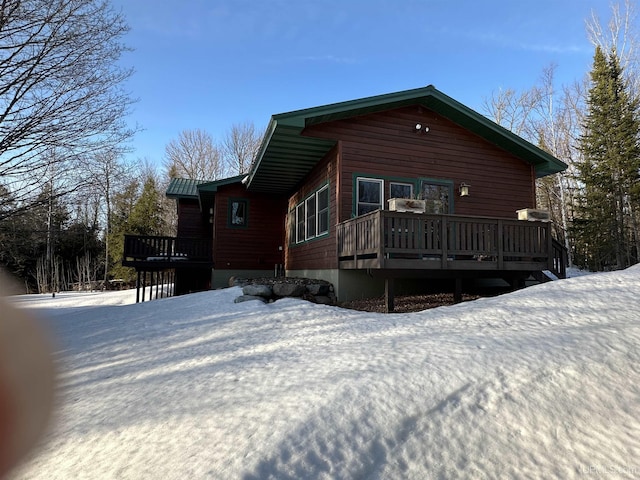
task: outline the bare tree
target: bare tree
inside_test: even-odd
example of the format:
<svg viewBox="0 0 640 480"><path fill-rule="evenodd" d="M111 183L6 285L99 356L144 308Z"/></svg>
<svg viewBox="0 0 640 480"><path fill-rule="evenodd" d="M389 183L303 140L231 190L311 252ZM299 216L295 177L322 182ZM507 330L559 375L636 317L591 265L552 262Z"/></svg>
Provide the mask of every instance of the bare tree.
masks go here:
<svg viewBox="0 0 640 480"><path fill-rule="evenodd" d="M185 130L181 132L176 140L172 140L165 148L165 158L163 163L169 177L184 177L199 180L215 180L224 176L224 168L220 153L213 141L212 136L203 130L198 129L194 130Z"/></svg>
<svg viewBox="0 0 640 480"><path fill-rule="evenodd" d="M245 122L245 123L232 125L223 141L223 150L226 164L230 173L237 174L243 174L248 172L252 162L257 154L261 144L263 135L257 131L253 123Z"/></svg>
<svg viewBox="0 0 640 480"><path fill-rule="evenodd" d="M615 50L624 72L624 77L628 84L631 94L636 98L640 93L640 73L639 42L636 23L637 17L635 2L631 0L624 0L623 6L618 3L611 4L611 17L604 26L594 11L586 23L586 27L589 39L594 46L599 46L604 53Z"/></svg>
<svg viewBox="0 0 640 480"><path fill-rule="evenodd" d="M112 9L107 0L3 0L0 4L0 183L14 194L18 207L10 210L9 214L29 208L35 200L35 195L49 179L51 170L56 164L56 195L60 196L77 187L82 181L65 182L60 179L68 172L79 173L81 162L89 155L106 148L117 148L132 136L135 130L126 127L123 121L133 101L122 88L123 83L133 72L119 65L121 54L127 49L119 40L128 30L123 16Z"/></svg>

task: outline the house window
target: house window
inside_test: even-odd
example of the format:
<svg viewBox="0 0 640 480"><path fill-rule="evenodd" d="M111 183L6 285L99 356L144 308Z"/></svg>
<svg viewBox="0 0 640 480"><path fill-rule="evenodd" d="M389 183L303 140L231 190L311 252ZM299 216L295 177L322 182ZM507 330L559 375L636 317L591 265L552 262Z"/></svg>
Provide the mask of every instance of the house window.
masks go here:
<svg viewBox="0 0 640 480"><path fill-rule="evenodd" d="M413 198L413 184L408 183L396 182L390 182L390 198Z"/></svg>
<svg viewBox="0 0 640 480"><path fill-rule="evenodd" d="M328 233L329 229L329 189L327 185L322 188L316 193L317 215L317 235L322 235Z"/></svg>
<svg viewBox="0 0 640 480"><path fill-rule="evenodd" d="M295 243L300 243L329 233L329 189L327 184L305 199L305 201L297 205L295 211Z"/></svg>
<svg viewBox="0 0 640 480"><path fill-rule="evenodd" d="M447 214L452 212L452 182L440 181L423 180L421 183L421 196L425 201L425 209L426 213L441 214Z"/></svg>
<svg viewBox="0 0 640 480"><path fill-rule="evenodd" d="M357 198L356 211L358 216L377 210L382 208L383 194L383 187L384 181L380 179L362 178L360 176L357 180Z"/></svg>
<svg viewBox="0 0 640 480"><path fill-rule="evenodd" d="M231 227L246 227L248 223L248 200L244 199L230 199L229 204L229 209L228 222Z"/></svg>
<svg viewBox="0 0 640 480"><path fill-rule="evenodd" d="M299 243L305 241L305 204L303 203L296 207L296 243Z"/></svg>
<svg viewBox="0 0 640 480"><path fill-rule="evenodd" d="M316 237L316 213L317 215L316 206L316 199L315 194L306 199L305 203L306 217L306 240Z"/></svg>

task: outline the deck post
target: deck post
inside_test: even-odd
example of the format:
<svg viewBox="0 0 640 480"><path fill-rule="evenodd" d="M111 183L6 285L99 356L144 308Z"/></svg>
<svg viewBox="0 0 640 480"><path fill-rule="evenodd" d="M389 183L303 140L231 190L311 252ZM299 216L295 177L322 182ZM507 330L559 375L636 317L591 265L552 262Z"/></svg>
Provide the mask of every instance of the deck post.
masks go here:
<svg viewBox="0 0 640 480"><path fill-rule="evenodd" d="M447 260L448 262L448 234L447 236L448 228L448 217L442 215L441 224L441 266L442 270L447 269L448 265Z"/></svg>
<svg viewBox="0 0 640 480"><path fill-rule="evenodd" d="M497 265L498 270L504 269L504 226L502 220L498 220L497 225L497 248L498 252Z"/></svg>
<svg viewBox="0 0 640 480"><path fill-rule="evenodd" d="M385 280L385 313L392 313L394 310L394 278L387 277Z"/></svg>
<svg viewBox="0 0 640 480"><path fill-rule="evenodd" d="M139 303L140 299L140 277L141 273L138 269L137 273L136 284L136 303Z"/></svg>
<svg viewBox="0 0 640 480"><path fill-rule="evenodd" d="M455 279L454 294L454 303L461 303L462 301L462 278L460 277L456 277Z"/></svg>

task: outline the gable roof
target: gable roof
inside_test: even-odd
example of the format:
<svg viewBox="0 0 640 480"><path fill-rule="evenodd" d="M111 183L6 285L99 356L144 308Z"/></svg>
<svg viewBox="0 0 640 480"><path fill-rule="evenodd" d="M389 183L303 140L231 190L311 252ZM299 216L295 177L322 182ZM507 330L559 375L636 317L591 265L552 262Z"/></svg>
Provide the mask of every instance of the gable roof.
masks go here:
<svg viewBox="0 0 640 480"><path fill-rule="evenodd" d="M285 194L291 191L329 151L335 145L336 141L306 137L300 134L307 126L413 105L422 105L516 156L534 166L538 178L562 171L568 167L563 162L515 134L429 85L426 87L332 104L275 115L270 120L262 145L249 173L247 185L251 190Z"/></svg>

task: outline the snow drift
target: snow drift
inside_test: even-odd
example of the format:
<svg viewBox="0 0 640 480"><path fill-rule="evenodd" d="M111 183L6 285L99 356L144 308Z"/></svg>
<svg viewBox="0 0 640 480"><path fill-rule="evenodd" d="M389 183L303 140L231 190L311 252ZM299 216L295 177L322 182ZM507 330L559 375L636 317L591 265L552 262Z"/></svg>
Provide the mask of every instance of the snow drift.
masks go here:
<svg viewBox="0 0 640 480"><path fill-rule="evenodd" d="M407 478L584 478L589 475L637 479L640 467L640 266L625 271L585 276L532 287L511 294L412 314L369 314L285 298L272 304L232 302L240 293L239 287L131 305L105 305L127 303L120 294L58 295L56 299L18 296L13 301L47 318L57 338L61 368L59 409L54 423L40 450L12 474L12 479L195 478L271 479L334 478L402 479Z"/></svg>

